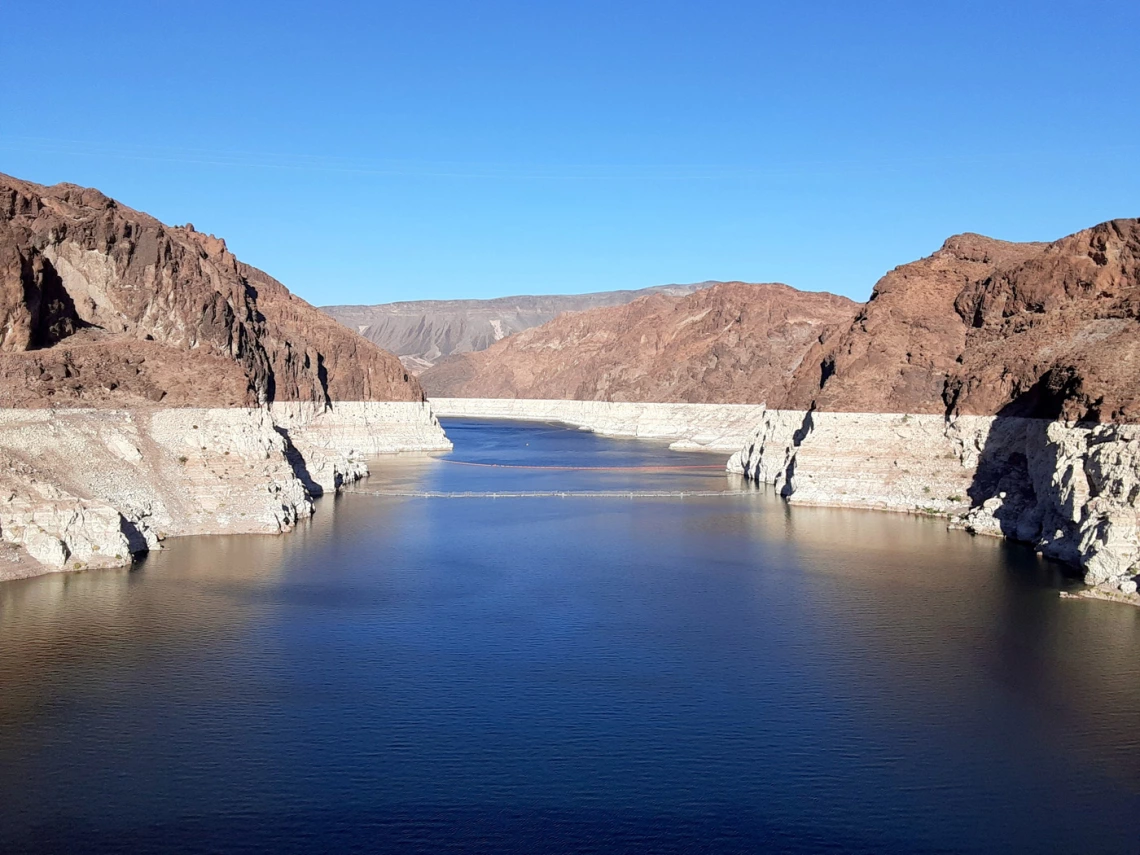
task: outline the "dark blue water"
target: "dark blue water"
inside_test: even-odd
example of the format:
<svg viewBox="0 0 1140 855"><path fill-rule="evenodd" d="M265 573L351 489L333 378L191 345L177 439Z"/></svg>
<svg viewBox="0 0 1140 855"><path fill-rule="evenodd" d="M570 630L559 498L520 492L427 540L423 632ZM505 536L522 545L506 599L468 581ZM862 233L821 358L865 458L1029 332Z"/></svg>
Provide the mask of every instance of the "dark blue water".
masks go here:
<svg viewBox="0 0 1140 855"><path fill-rule="evenodd" d="M426 456L379 462L362 491L742 490L735 496L703 498L393 499L362 493L321 501L315 519L287 537L185 538L129 571L70 574L0 585L0 850L7 852L407 851L412 852L1140 852L1140 610L1113 604L1058 600L1059 570L1019 547L948 531L935 521L869 512L792 508L713 469L584 471L469 467ZM532 465L631 467L716 465L723 460L554 427L448 421L457 460Z"/></svg>

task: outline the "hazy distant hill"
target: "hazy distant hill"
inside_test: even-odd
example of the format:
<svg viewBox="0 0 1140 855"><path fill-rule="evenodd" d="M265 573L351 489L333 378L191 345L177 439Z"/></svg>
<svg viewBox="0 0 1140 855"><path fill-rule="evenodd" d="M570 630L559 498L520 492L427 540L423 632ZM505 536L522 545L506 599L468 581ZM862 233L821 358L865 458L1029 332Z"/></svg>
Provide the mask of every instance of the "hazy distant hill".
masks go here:
<svg viewBox="0 0 1140 855"><path fill-rule="evenodd" d="M665 285L637 290L623 290L572 295L512 296L485 300L438 300L401 302L373 305L326 306L322 311L381 347L396 353L411 371L418 374L444 357L459 353L483 350L508 335L544 324L563 313L625 304L652 293L680 296L713 286L715 281L683 285Z"/></svg>

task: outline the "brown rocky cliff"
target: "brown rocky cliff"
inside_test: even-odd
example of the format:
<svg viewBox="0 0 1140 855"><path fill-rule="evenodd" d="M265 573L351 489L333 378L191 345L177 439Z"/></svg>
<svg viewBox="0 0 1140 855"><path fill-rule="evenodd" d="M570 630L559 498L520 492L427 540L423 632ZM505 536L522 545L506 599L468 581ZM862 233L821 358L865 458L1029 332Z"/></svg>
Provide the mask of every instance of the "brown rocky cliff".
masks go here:
<svg viewBox="0 0 1140 855"><path fill-rule="evenodd" d="M1059 240L1019 264L1004 266L986 279L969 284L957 297L954 308L969 328L960 363L949 372L945 399L952 412L995 413L1093 421L1140 422L1140 219L1110 221Z"/></svg>
<svg viewBox="0 0 1140 855"><path fill-rule="evenodd" d="M650 296L626 305L569 313L546 324L506 338L482 352L451 357L420 376L429 394L469 397L506 397L620 401L758 403L784 398L789 378L811 348L849 322L858 304L832 294L801 292L779 284L724 283L683 297Z"/></svg>
<svg viewBox="0 0 1140 855"><path fill-rule="evenodd" d="M99 406L161 401L165 405L232 406L280 401L421 400L423 392L395 358L324 316L268 275L237 260L221 240L188 227L171 227L122 205L95 190L64 184L46 187L0 175L0 392L7 406Z"/></svg>
<svg viewBox="0 0 1140 855"><path fill-rule="evenodd" d="M945 382L965 344L969 327L955 311L955 302L963 289L988 276L1001 264L1016 263L1039 252L1045 245L1008 243L972 234L951 237L934 255L890 270L874 287L870 300L863 306L847 330L834 337L827 347L815 348L793 378L783 407L803 410L814 404L822 410L858 412L941 413L944 409L942 398Z"/></svg>
<svg viewBox="0 0 1140 855"><path fill-rule="evenodd" d="M1071 420L1140 422L1140 309L1140 220L1115 220L1050 243L1009 243L969 234L951 238L932 256L895 269L882 278L848 329L807 355L781 406L791 409L817 408L824 411L1036 416Z"/></svg>

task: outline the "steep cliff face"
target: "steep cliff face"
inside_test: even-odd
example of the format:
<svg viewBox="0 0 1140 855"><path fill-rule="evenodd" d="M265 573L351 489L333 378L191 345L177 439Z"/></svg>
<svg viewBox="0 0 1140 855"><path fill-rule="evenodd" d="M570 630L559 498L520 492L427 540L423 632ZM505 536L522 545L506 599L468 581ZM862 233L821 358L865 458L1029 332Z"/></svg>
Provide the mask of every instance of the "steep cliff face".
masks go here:
<svg viewBox="0 0 1140 855"><path fill-rule="evenodd" d="M312 497L366 474L365 454L450 448L417 383L394 358L295 297L270 276L237 260L219 239L186 228L168 227L93 190L67 185L45 187L0 175L0 407L0 578L59 570L121 565L169 535L285 531L312 511Z"/></svg>
<svg viewBox="0 0 1140 855"><path fill-rule="evenodd" d="M0 377L8 380L1 388L26 406L81 406L165 401L210 406L254 405L283 400L313 401L422 400L422 390L397 359L332 321L266 274L236 260L221 240L186 227L171 227L89 189L66 184L46 187L0 175Z"/></svg>
<svg viewBox="0 0 1140 855"><path fill-rule="evenodd" d="M511 336L483 352L454 357L420 376L429 394L455 397L562 399L641 402L760 403L786 396L786 384L807 353L849 321L857 307L852 301L831 294L800 292L783 285L724 283L683 297L649 296L624 306L604 308L561 316L546 325Z"/></svg>
<svg viewBox="0 0 1140 855"><path fill-rule="evenodd" d="M951 238L932 256L892 270L877 283L869 300L846 329L808 354L778 406L791 409L813 407L826 411L1006 415L1088 421L1140 422L1140 388L1134 380L1140 367L1140 219L1110 221L1051 243L1012 244L970 234Z"/></svg>
<svg viewBox="0 0 1140 855"><path fill-rule="evenodd" d="M1041 251L1044 244L1015 244L969 234L950 238L934 255L893 269L876 284L870 298L847 327L807 356L789 385L789 395L777 405L790 408L809 407L813 401L821 409L854 412L936 413L944 410L942 396L945 383L965 345L969 326L955 311L955 303L963 289L983 281L1002 265L1018 262Z"/></svg>
<svg viewBox="0 0 1140 855"><path fill-rule="evenodd" d="M769 412L729 467L775 486L795 503L848 505L948 515L955 526L1032 543L1046 554L1083 568L1086 582L1100 595L1140 602L1135 593L1140 573L1140 382L1140 220L1113 220L1049 244L1008 244L968 234L950 239L935 255L887 273L849 327L809 353L777 409Z"/></svg>
<svg viewBox="0 0 1140 855"><path fill-rule="evenodd" d="M727 467L757 482L772 485L794 504L860 507L948 517L952 527L1029 543L1048 556L1081 568L1095 593L1140 604L1136 592L1140 569L1140 430L1136 425L1090 424L1005 416L959 416L771 410L762 415L754 432Z"/></svg>
<svg viewBox="0 0 1140 855"><path fill-rule="evenodd" d="M1086 421L1140 423L1140 254L1140 219L1110 221L1059 240L1019 263L1003 265L987 278L970 283L955 299L955 312L969 327L959 362L949 373L944 398L950 412L995 413Z"/></svg>

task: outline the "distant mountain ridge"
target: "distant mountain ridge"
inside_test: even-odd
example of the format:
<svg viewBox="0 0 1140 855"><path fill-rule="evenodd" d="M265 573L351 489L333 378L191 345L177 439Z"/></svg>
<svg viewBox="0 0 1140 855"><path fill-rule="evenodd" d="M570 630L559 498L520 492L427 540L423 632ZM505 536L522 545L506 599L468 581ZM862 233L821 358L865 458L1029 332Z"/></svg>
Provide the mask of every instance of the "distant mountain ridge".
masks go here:
<svg viewBox="0 0 1140 855"><path fill-rule="evenodd" d="M1097 423L1140 424L1140 218L1108 221L1052 242L1013 243L970 233L951 236L935 253L886 272L865 304L777 285L725 283L681 297L651 296L622 307L605 307L563 318L503 341L480 353L456 355L419 377L429 397L488 397L659 402L765 403L774 408L831 412L1017 416Z"/></svg>
<svg viewBox="0 0 1140 855"><path fill-rule="evenodd" d="M509 335L544 324L564 313L582 311L600 307L624 305L648 295L684 296L720 283L708 281L694 284L670 284L635 290L621 290L570 295L519 295L488 299L407 301L373 305L342 305L321 307L321 311L383 348L396 354L410 371L417 374L443 358L460 353L481 351Z"/></svg>
<svg viewBox="0 0 1140 855"><path fill-rule="evenodd" d="M682 296L649 295L623 306L603 307L563 316L540 327L517 334L479 353L456 354L423 373L419 379L430 397L521 398L647 402L726 403L763 403L785 397L788 383L808 354L848 326L861 306L847 298L823 292L803 292L779 283L757 284L730 281Z"/></svg>

